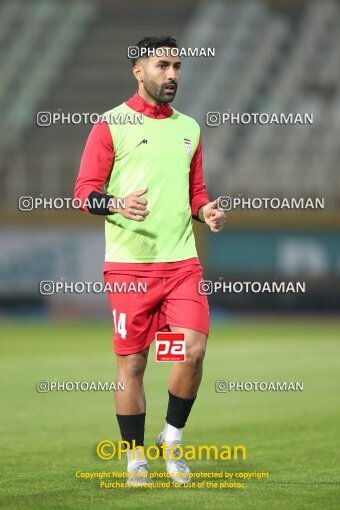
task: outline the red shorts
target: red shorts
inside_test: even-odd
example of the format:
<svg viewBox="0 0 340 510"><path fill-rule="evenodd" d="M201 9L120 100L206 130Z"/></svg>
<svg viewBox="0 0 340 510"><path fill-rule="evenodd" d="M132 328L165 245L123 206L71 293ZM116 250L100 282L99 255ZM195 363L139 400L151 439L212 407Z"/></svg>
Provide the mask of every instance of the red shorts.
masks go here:
<svg viewBox="0 0 340 510"><path fill-rule="evenodd" d="M198 293L198 282L203 279L201 269L195 268L187 271L165 277L153 276L137 276L129 274L118 274L110 272L104 272L105 283L111 285L108 294L112 309L114 326L113 344L115 353L121 355L133 354L143 350L151 344L155 337L156 332L169 329L169 325L196 330L209 335L209 309L207 297Z"/></svg>

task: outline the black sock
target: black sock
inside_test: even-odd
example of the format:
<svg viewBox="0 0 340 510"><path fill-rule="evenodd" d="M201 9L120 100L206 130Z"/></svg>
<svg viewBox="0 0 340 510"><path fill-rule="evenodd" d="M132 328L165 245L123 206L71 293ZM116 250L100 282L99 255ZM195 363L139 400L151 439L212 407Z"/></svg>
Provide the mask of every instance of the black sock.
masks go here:
<svg viewBox="0 0 340 510"><path fill-rule="evenodd" d="M185 399L174 395L169 392L169 399L166 420L167 423L177 428L183 428L185 425L193 404L196 398L190 399Z"/></svg>
<svg viewBox="0 0 340 510"><path fill-rule="evenodd" d="M130 444L130 447L132 447L132 440L135 440L135 446L144 446L144 439L145 419L146 413L141 414L131 415L120 415L116 414L121 434L122 439Z"/></svg>

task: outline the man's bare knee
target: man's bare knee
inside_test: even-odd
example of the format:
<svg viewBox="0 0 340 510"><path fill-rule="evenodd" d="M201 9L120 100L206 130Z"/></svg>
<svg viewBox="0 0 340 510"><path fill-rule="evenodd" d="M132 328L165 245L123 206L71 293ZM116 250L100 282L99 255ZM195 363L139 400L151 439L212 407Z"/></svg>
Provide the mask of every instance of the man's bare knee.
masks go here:
<svg viewBox="0 0 340 510"><path fill-rule="evenodd" d="M141 378L144 374L147 363L147 351L141 351L141 352L124 356L117 355L117 369L119 374L127 377L134 378Z"/></svg>
<svg viewBox="0 0 340 510"><path fill-rule="evenodd" d="M193 345L188 348L186 352L186 364L193 368L195 370L200 370L203 364L206 349L204 344L197 344L197 345Z"/></svg>

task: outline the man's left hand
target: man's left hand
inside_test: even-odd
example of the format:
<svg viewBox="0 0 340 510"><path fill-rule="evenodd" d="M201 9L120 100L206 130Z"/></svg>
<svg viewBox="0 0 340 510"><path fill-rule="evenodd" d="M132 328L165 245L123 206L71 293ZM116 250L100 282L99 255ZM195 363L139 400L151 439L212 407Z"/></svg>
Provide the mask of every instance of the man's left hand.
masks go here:
<svg viewBox="0 0 340 510"><path fill-rule="evenodd" d="M226 218L226 214L224 211L220 211L217 207L218 199L205 205L201 207L199 211L199 215L200 219L206 223L210 228L212 232L217 233L221 231L225 223Z"/></svg>

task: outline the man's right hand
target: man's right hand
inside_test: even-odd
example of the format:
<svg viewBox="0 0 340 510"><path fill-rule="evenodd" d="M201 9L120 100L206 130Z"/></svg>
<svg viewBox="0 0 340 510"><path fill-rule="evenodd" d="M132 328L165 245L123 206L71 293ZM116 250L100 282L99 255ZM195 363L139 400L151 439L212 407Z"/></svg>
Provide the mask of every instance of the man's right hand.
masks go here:
<svg viewBox="0 0 340 510"><path fill-rule="evenodd" d="M110 207L109 210L112 213L118 213L124 217L124 218L140 222L145 220L149 213L146 207L148 203L146 199L140 198L143 195L148 192L148 188L142 188L142 189L132 193L125 197L125 208L118 208Z"/></svg>

